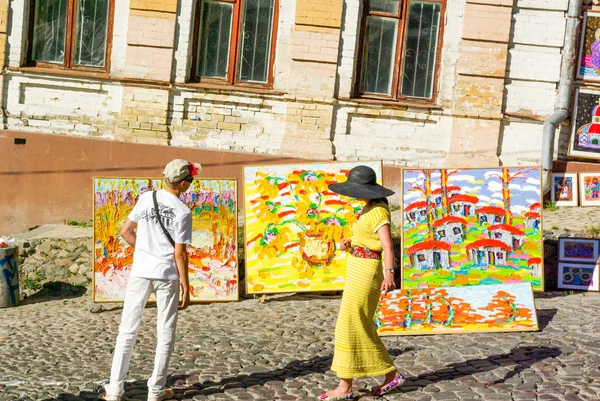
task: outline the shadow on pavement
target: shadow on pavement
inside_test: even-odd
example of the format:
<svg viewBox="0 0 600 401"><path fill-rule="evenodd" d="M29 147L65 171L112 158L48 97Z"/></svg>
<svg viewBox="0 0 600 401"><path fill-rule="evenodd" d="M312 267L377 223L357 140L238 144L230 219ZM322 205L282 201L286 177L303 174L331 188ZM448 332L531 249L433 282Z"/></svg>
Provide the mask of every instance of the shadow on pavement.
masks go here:
<svg viewBox="0 0 600 401"><path fill-rule="evenodd" d="M555 358L562 354L558 348L541 346L518 346L507 353L492 355L486 358L471 359L463 362L450 364L443 368L414 377L407 377L407 382L398 390L406 393L414 391L422 387L442 381L449 381L474 374L492 371L501 366L513 366L512 370L508 371L504 377L491 382L481 383L486 387L502 383L519 374L536 363L549 358ZM197 394L208 395L222 393L226 390L238 388L242 389L257 386L263 386L270 382L283 382L287 379L292 379L312 374L324 374L330 370L332 356L328 355L304 360L293 361L282 368L263 372L239 375L226 378L219 381L209 381L191 384L186 383L193 375L174 375L168 378L168 385L175 387L175 399L190 398ZM133 399L139 399L146 396L146 380L137 380L125 384L125 396L122 400ZM93 392L82 392L78 395L63 393L45 400L90 400L97 399L100 394ZM410 347L403 349L390 349L389 352L392 357L414 350Z"/></svg>
<svg viewBox="0 0 600 401"><path fill-rule="evenodd" d="M543 331L547 326L553 319L557 312L557 308L552 308L550 309L538 309L536 310L538 319L538 324L540 331Z"/></svg>
<svg viewBox="0 0 600 401"><path fill-rule="evenodd" d="M86 294L87 288L82 285L77 285L60 281L50 281L44 283L41 289L37 292L20 301L18 305L26 305L58 300L65 299L71 299L80 297Z"/></svg>

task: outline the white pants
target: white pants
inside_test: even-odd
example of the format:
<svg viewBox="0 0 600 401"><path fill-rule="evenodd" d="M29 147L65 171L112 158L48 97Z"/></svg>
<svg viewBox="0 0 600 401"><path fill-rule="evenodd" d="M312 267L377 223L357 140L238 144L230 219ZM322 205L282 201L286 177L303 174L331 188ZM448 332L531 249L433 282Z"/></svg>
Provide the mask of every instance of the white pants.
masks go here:
<svg viewBox="0 0 600 401"><path fill-rule="evenodd" d="M179 290L179 280L168 280L148 279L136 277L130 277L127 286L123 310L113 358L110 381L105 387L107 394L121 396L124 392L124 381L128 370L133 349L145 306L151 293L155 293L157 309L157 342L153 374L148 381L149 396L160 396L164 393L167 376L168 365L174 347L177 318Z"/></svg>

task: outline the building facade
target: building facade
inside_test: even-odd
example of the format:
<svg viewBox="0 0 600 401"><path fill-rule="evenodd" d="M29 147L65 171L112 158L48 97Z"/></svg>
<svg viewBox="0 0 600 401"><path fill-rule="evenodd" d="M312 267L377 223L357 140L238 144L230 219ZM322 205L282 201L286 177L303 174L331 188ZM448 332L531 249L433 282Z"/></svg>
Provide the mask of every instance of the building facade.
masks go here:
<svg viewBox="0 0 600 401"><path fill-rule="evenodd" d="M531 165L540 163L543 120L553 112L565 33L567 0L238 0L0 0L0 33L5 37L2 97L4 125L6 129L102 138L119 141L332 160L382 159L386 165L430 167L455 166ZM566 155L568 126L557 137L556 156Z"/></svg>

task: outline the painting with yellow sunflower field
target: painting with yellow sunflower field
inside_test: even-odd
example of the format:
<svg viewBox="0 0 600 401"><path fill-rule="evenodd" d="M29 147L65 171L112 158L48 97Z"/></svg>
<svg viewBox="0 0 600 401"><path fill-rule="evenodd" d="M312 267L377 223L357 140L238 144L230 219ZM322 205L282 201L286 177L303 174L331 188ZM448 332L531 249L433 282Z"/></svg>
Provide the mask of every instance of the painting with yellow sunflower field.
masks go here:
<svg viewBox="0 0 600 401"><path fill-rule="evenodd" d="M336 194L328 190L328 185L346 181L349 170L358 165L366 165L374 169L381 184L382 173L381 162L347 162L260 166L244 168L246 273L246 293L313 292L343 290L347 252L339 250L340 239L349 237L351 228L364 204L360 201Z"/></svg>
<svg viewBox="0 0 600 401"><path fill-rule="evenodd" d="M189 263L190 293L192 302L211 301L238 301L237 211L237 181L230 179L209 179L207 180L194 180L189 190L180 195L180 200L188 206L192 213L192 243L187 248ZM141 178L94 178L94 250L93 301L98 302L119 302L123 301L133 259L133 250L118 234L140 196L145 192L164 188L164 183L161 179Z"/></svg>

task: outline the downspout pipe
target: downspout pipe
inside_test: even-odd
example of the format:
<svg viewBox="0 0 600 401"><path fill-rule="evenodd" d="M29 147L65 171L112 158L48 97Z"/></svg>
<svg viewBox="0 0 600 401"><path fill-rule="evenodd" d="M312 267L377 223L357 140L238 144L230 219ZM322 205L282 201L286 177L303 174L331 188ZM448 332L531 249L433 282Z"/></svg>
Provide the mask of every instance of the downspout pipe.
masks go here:
<svg viewBox="0 0 600 401"><path fill-rule="evenodd" d="M582 5L582 0L570 0L568 8L564 47L563 47L561 68L559 85L555 110L552 115L545 120L543 126L542 151L541 159L542 163L542 186L544 194L550 191L550 180L553 167L554 144L556 131L564 120L568 117L571 104L571 95L573 88L577 55L576 54L577 35L579 31L580 18Z"/></svg>

